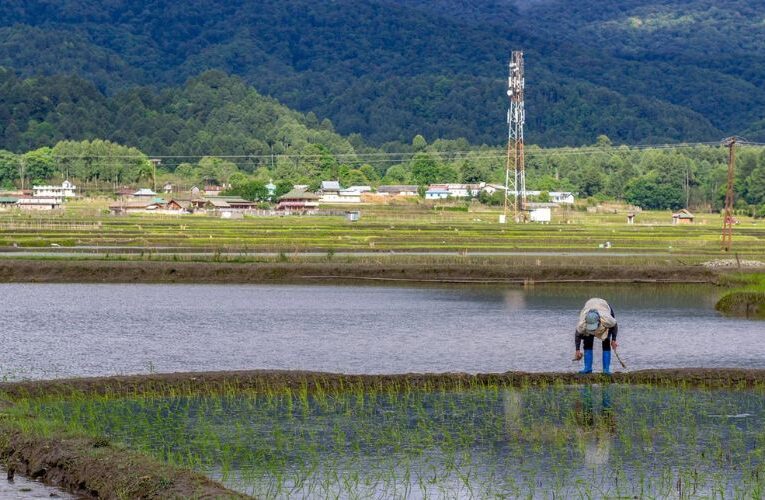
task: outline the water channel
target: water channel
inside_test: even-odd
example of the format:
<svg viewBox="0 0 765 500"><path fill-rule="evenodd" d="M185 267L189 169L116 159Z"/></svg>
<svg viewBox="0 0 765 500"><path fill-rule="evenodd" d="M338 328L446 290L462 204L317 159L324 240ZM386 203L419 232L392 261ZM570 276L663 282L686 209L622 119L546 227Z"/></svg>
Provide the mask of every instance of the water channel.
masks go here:
<svg viewBox="0 0 765 500"><path fill-rule="evenodd" d="M5 284L0 286L3 303L1 378L9 380L163 372L257 369L289 369L355 373L553 371L570 371L578 368L572 361L574 325L580 308L590 296L599 296L611 301L620 324L619 349L629 369L684 367L734 367L765 368L765 322L720 317L713 307L721 289L709 286L673 285L583 285L520 287L476 287L454 286L422 287L289 285ZM596 345L595 368L599 368L600 348Z"/></svg>

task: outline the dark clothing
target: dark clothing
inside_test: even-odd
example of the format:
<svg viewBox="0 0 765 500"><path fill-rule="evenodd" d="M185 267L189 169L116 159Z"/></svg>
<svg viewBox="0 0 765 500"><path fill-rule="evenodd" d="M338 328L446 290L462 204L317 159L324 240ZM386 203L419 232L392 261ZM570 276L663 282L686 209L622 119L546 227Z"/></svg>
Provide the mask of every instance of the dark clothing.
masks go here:
<svg viewBox="0 0 765 500"><path fill-rule="evenodd" d="M587 335L582 337L583 345L583 350L591 350L593 349L595 337L591 335ZM602 351L611 351L611 346L610 342L612 341L610 334L606 339L602 341ZM579 350L579 345L577 345L577 350Z"/></svg>
<svg viewBox="0 0 765 500"><path fill-rule="evenodd" d="M575 331L575 347L578 352L580 349L581 342L584 341L584 349L591 350L594 344L594 336L581 334ZM605 351L611 351L610 341L615 341L618 333L618 324L616 324L608 330L608 337L602 341L603 349ZM611 315L614 319L616 317L612 307L609 306Z"/></svg>

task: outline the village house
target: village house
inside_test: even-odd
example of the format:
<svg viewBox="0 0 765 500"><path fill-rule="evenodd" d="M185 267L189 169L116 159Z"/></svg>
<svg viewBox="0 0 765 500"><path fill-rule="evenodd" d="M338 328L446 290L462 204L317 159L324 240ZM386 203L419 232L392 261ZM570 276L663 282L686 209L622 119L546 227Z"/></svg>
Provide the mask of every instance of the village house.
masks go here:
<svg viewBox="0 0 765 500"><path fill-rule="evenodd" d="M131 188L124 187L115 191L114 194L122 198L127 197L131 197L135 191Z"/></svg>
<svg viewBox="0 0 765 500"><path fill-rule="evenodd" d="M564 204L573 205L575 201L575 198L572 192L558 192L550 191L549 194L551 202L559 204Z"/></svg>
<svg viewBox="0 0 765 500"><path fill-rule="evenodd" d="M360 194L373 192L372 191L372 187L367 185L353 185L343 190L352 193L356 193Z"/></svg>
<svg viewBox="0 0 765 500"><path fill-rule="evenodd" d="M447 184L447 189L450 197L459 198L475 197L479 195L482 189L485 185L485 183L477 183L473 184Z"/></svg>
<svg viewBox="0 0 765 500"><path fill-rule="evenodd" d="M682 209L677 212L672 214L673 221L671 222L674 224L692 224L694 220L695 216L691 212L686 209Z"/></svg>
<svg viewBox="0 0 765 500"><path fill-rule="evenodd" d="M441 199L445 199L449 197L448 185L444 184L431 184L425 194L425 199L430 200Z"/></svg>
<svg viewBox="0 0 765 500"><path fill-rule="evenodd" d="M486 183L481 189L481 193L482 191L490 196L494 194L495 192L500 191L505 191L505 187L504 185L496 184L490 184Z"/></svg>
<svg viewBox="0 0 765 500"><path fill-rule="evenodd" d="M224 197L216 196L205 200L204 207L209 212L216 214L223 218L240 218L245 214L257 208L257 202L250 201L239 197ZM192 206L197 204L197 200L193 200Z"/></svg>
<svg viewBox="0 0 765 500"><path fill-rule="evenodd" d="M427 199L463 198L475 197L479 195L481 191L485 186L485 183L465 184L460 184L452 183L450 184L431 184L426 192L425 197Z"/></svg>
<svg viewBox="0 0 765 500"><path fill-rule="evenodd" d="M320 197L320 201L323 203L334 203L341 202L340 197L340 193L342 189L338 181L322 181L320 188L317 193Z"/></svg>
<svg viewBox="0 0 765 500"><path fill-rule="evenodd" d="M171 199L164 205L163 209L164 211L174 213L181 214L190 213L194 210L190 200Z"/></svg>
<svg viewBox="0 0 765 500"><path fill-rule="evenodd" d="M294 189L280 197L275 210L287 214L297 213L300 214L313 214L317 212L319 204L319 196L315 194L297 189Z"/></svg>
<svg viewBox="0 0 765 500"><path fill-rule="evenodd" d="M54 210L60 208L63 201L61 198L47 197L30 197L26 198L19 198L17 202L18 207L25 210Z"/></svg>
<svg viewBox="0 0 765 500"><path fill-rule="evenodd" d="M33 196L40 198L53 198L62 199L76 197L76 186L66 179L60 186L46 185L33 185Z"/></svg>
<svg viewBox="0 0 765 500"><path fill-rule="evenodd" d="M418 196L418 185L382 185L377 188L377 194L383 196L389 196L393 197L397 196L408 197Z"/></svg>
<svg viewBox="0 0 765 500"><path fill-rule="evenodd" d="M130 201L123 203L113 204L108 207L112 215L117 215L136 213L155 213L163 207L164 205L153 200L140 200Z"/></svg>
<svg viewBox="0 0 765 500"><path fill-rule="evenodd" d="M157 193L152 190L148 188L142 188L132 193L132 196L138 198L153 198L157 196Z"/></svg>
<svg viewBox="0 0 765 500"><path fill-rule="evenodd" d="M0 209L15 208L17 207L17 202L19 198L15 197L5 196L0 196Z"/></svg>
<svg viewBox="0 0 765 500"><path fill-rule="evenodd" d="M206 185L204 189L204 192L205 196L218 196L226 189L222 186L216 185Z"/></svg>

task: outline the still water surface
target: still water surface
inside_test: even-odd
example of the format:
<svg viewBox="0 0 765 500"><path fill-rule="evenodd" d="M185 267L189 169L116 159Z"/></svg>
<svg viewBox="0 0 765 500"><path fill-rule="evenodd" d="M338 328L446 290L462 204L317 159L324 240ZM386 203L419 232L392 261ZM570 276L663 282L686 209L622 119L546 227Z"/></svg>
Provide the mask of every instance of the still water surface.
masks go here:
<svg viewBox="0 0 765 500"><path fill-rule="evenodd" d="M599 296L611 301L620 325L619 350L629 369L684 367L765 367L765 322L720 317L713 307L721 289L703 286L539 286L527 289L516 287L410 287L270 285L2 284L0 290L3 298L0 373L6 379L47 378L161 372L257 369L292 369L354 373L550 371L571 371L579 368L572 362L574 325L580 308L588 297ZM596 345L595 368L600 370L600 347Z"/></svg>

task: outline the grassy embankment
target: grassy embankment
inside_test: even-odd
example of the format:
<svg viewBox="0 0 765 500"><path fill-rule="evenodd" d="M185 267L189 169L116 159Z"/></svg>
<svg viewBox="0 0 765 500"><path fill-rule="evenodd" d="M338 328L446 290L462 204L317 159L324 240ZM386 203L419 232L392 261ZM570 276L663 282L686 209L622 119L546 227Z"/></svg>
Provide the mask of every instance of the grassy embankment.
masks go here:
<svg viewBox="0 0 765 500"><path fill-rule="evenodd" d="M668 370L618 374L597 389L598 403L593 403L590 382L608 379L564 374L541 374L353 376L289 372L254 372L175 374L4 384L0 389L7 402L0 425L0 453L11 467L59 482L91 495L166 498L185 495L211 498L225 493L214 488L191 470L211 474L240 489L267 497L292 493L324 496L338 490L353 495L370 487L395 488L411 477L420 492L436 496L464 489L479 496L495 494L526 495L531 491L590 496L624 494L645 488L644 494L662 496L734 489L744 496L762 494L765 471L757 453L762 445L760 431L747 420L728 422L724 413L741 413L745 402L760 401L765 387L765 372L740 370ZM583 449L605 438L620 450L612 459L640 467L640 484L620 475L620 487L594 481L585 484L557 479L568 477L572 462L584 463ZM508 482L507 471L520 470L529 481ZM482 464L501 464L487 471ZM649 449L651 460L640 458ZM538 464L534 457L548 457Z"/></svg>
<svg viewBox="0 0 765 500"><path fill-rule="evenodd" d="M756 274L738 275L730 277L727 281L729 286L736 287L731 290L727 291L720 299L716 305L716 309L726 315L742 316L748 318L765 319L765 274L760 273Z"/></svg>

